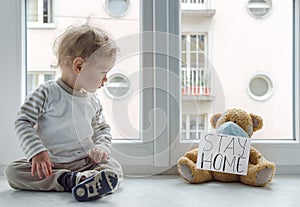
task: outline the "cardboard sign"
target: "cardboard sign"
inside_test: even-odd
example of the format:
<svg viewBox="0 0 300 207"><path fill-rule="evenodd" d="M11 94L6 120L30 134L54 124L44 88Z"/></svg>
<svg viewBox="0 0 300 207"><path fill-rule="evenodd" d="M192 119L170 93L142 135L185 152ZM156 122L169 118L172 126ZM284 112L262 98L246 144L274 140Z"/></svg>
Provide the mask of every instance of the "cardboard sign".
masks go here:
<svg viewBox="0 0 300 207"><path fill-rule="evenodd" d="M250 138L244 137L239 137L228 135L212 133L205 132L207 133L201 133L198 155L197 164L197 169L202 169L221 172L243 175L247 174L248 165L251 142Z"/></svg>

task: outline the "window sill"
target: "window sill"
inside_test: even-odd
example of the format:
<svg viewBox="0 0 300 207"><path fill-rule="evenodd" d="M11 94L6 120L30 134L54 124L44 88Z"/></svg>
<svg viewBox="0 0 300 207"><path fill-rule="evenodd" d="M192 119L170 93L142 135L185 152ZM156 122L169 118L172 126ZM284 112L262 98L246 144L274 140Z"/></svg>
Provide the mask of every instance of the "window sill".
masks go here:
<svg viewBox="0 0 300 207"><path fill-rule="evenodd" d="M289 147L296 148L300 148L300 144L298 140L286 139L277 139L279 140L273 139L254 139L254 137L251 141L252 144L255 145L259 145L273 147L278 147L282 148ZM180 142L183 144L198 144L199 142L199 140L181 140Z"/></svg>
<svg viewBox="0 0 300 207"><path fill-rule="evenodd" d="M56 27L55 23L38 23L32 22L30 23L31 22L27 23L27 28L30 29L55 29Z"/></svg>

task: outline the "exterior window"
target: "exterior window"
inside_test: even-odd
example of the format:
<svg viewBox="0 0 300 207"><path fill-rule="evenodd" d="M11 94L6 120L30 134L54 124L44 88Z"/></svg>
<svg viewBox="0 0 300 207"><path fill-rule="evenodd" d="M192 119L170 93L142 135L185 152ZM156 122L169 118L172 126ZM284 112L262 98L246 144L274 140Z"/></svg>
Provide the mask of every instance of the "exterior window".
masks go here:
<svg viewBox="0 0 300 207"><path fill-rule="evenodd" d="M251 97L255 100L262 101L266 100L271 97L272 94L274 89L274 84L271 78L266 74L258 74L254 76L253 76L249 82L248 88L248 92Z"/></svg>
<svg viewBox="0 0 300 207"><path fill-rule="evenodd" d="M181 76L182 84L182 95L186 96L187 95L194 95L198 96L205 95L211 95L211 68L208 67L206 55L207 55L207 34L185 34L181 36L181 49L182 47L181 56L181 62L182 78Z"/></svg>
<svg viewBox="0 0 300 207"><path fill-rule="evenodd" d="M40 84L53 79L57 78L58 72L58 71L53 69L52 71L50 68L50 71L44 70L28 70L27 73L27 94L28 94L34 91Z"/></svg>
<svg viewBox="0 0 300 207"><path fill-rule="evenodd" d="M121 74L114 74L108 78L108 80L105 86L105 90L109 97L110 97L113 99L121 99L125 97L128 93L130 88L130 84L129 80L125 75Z"/></svg>
<svg viewBox="0 0 300 207"><path fill-rule="evenodd" d="M249 0L247 6L248 11L250 15L256 18L263 18L267 16L268 16L271 11L272 7L272 0Z"/></svg>
<svg viewBox="0 0 300 207"><path fill-rule="evenodd" d="M46 81L53 80L55 76L52 74L44 74L44 79L45 83Z"/></svg>
<svg viewBox="0 0 300 207"><path fill-rule="evenodd" d="M38 76L34 74L27 74L27 94L28 94L36 89L38 85Z"/></svg>
<svg viewBox="0 0 300 207"><path fill-rule="evenodd" d="M128 0L106 0L105 3L105 7L106 11L110 16L115 17L121 17L126 15L130 6L130 1Z"/></svg>
<svg viewBox="0 0 300 207"><path fill-rule="evenodd" d="M201 132L202 132L207 130L207 114L182 114L182 130L181 139L184 140L196 140L200 138Z"/></svg>
<svg viewBox="0 0 300 207"><path fill-rule="evenodd" d="M35 23L44 24L53 23L53 0L27 0L27 21L30 23Z"/></svg>

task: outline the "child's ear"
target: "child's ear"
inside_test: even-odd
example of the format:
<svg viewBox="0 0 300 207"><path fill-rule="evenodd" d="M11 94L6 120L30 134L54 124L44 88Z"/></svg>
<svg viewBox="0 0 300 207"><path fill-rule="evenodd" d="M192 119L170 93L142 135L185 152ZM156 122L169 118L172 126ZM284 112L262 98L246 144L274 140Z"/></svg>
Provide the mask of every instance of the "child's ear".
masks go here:
<svg viewBox="0 0 300 207"><path fill-rule="evenodd" d="M261 117L257 115L250 113L251 119L252 117L253 127L253 132L254 132L262 128L263 126L263 121Z"/></svg>
<svg viewBox="0 0 300 207"><path fill-rule="evenodd" d="M72 65L74 73L79 74L81 70L82 66L84 62L84 59L80 57L76 57L73 61L73 64Z"/></svg>
<svg viewBox="0 0 300 207"><path fill-rule="evenodd" d="M214 128L216 128L216 124L222 114L218 113L218 114L213 115L210 120L211 126Z"/></svg>

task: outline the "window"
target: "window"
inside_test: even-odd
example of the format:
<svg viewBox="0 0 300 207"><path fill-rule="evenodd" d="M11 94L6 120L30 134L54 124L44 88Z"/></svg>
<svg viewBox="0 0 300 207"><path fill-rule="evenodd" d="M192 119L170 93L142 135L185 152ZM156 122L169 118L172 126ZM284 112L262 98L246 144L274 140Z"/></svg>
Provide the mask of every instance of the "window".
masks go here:
<svg viewBox="0 0 300 207"><path fill-rule="evenodd" d="M266 74L258 74L254 76L253 76L249 82L248 91L249 95L255 100L259 100L262 101L266 100L272 95L274 88L274 84L271 78Z"/></svg>
<svg viewBox="0 0 300 207"><path fill-rule="evenodd" d="M268 24L265 22L267 19L263 19L253 22L252 18L239 18L235 21L231 21L237 13L231 11L231 3L240 14L248 12L243 9L243 2L225 1L227 2L218 2L218 7L223 8L220 12L213 17L213 21L208 21L207 18L200 18L196 21L193 21L193 17L182 12L182 63L182 79L183 83L182 100L182 112L188 111L183 107L193 107L193 111L197 113L204 112L211 115L217 112L221 112L229 108L241 108L245 110L262 116L265 124L262 130L254 133L253 138L266 140L283 139L287 140L294 138L294 121L293 100L294 95L293 82L294 73L293 58L293 48L294 44L293 39L293 1L276 1L276 6L281 8L280 11L275 12L268 18ZM210 88L218 83L218 81L221 88L214 90L217 94L213 94L216 98L210 102L203 102L198 98L199 94L210 94ZM270 1L248 1L252 6L270 3ZM285 127L283 127L277 119L274 119L274 111L276 111L276 117L280 117L285 120ZM279 26L285 33L274 33ZM194 31L190 31L186 36L186 28L193 28ZM237 33L235 28L239 28L242 33ZM185 97L187 94L191 96L188 100ZM204 34L199 33L204 30L208 32ZM280 22L276 21L276 18L281 18ZM276 41L283 38L285 41ZM209 65L210 70L207 70L207 65ZM198 88L198 84L204 88ZM185 103L189 101L195 103ZM259 74L253 77L253 74ZM207 56L207 64L205 61Z"/></svg>
<svg viewBox="0 0 300 207"><path fill-rule="evenodd" d="M247 107L252 113L257 110L258 114L262 114L265 121L264 133L269 133L269 127L286 130L275 136L259 133L253 143L266 157L277 164L277 173L298 173L300 164L298 157L300 156L299 133L299 49L299 1L276 1L276 7L281 9L276 11L280 17L281 21L276 21L277 27L284 31L285 36L277 37L274 28L267 31L261 29L265 26L264 19L259 20L262 26L259 30L249 27L241 28L239 33L229 34L222 32L235 31L239 26L238 21L230 21L231 17L224 9L217 8L226 8L223 4L231 3L239 7L238 11L242 13L241 17L247 18L244 2L231 0L226 2L216 1L213 8L218 11L213 18L197 18L197 27L193 27L194 20L189 27L179 22L180 8L175 1L143 1L141 5L143 9L141 23L143 31L151 31L168 32L178 36L181 29L182 34L198 34L207 33L207 56L212 69L212 83L215 99L204 100L198 100L187 102L182 101L180 95L182 83L178 76L182 75L181 62L187 62L187 60L182 61L180 57L181 53L179 45L182 40L181 36L177 38L167 40L153 34L141 41L145 48L168 49L170 56L160 56L156 53L146 53L141 57L143 70L147 77L143 76L141 82L147 86L138 102L142 102L143 109L138 109L134 111L146 111L145 115L141 115L141 127L144 137L133 141L124 139L113 142L113 154L123 163L126 174L154 174L163 171L176 163L179 157L192 147L197 147L197 140L191 140L183 136L191 126L197 126L194 121L188 124L187 117L192 116L195 121L197 115L206 115L198 119L205 119L206 126L209 130L208 120L211 115L233 105ZM270 75L276 86L271 97L264 102L253 100L247 92L249 77L257 72L266 72L270 68L278 73ZM279 46L274 50L262 49L260 53L254 46L271 46ZM190 19L182 14L182 23ZM251 37L247 36L250 31L256 31ZM21 38L22 33L15 33L17 38ZM22 44L17 42L18 47L9 48L21 48ZM18 59L18 63L21 67L22 61ZM131 3L131 12L135 4ZM215 21L220 21L218 25L214 25ZM280 38L279 44L273 44ZM271 120L280 120L280 124ZM246 53L242 48L249 48ZM277 101L273 100L276 97L281 97ZM157 68L164 68L167 70L157 70ZM162 131L160 125L166 126ZM224 21L231 24L220 24ZM255 102L254 107L248 104ZM269 113L266 109L274 109ZM168 91L169 96L162 92ZM152 74L154 68L156 69L156 73ZM190 109L196 109L196 111L187 111ZM204 125L198 125L199 130ZM80 17L74 21L81 21ZM278 52L270 55L272 51ZM162 44L167 41L167 46ZM274 60L273 65L269 60ZM246 20L240 18L234 20ZM130 84L136 82L130 80ZM53 33L51 37L57 36ZM289 49L284 47L289 45ZM285 110L282 114L281 109ZM270 38L266 40L266 36Z"/></svg>
<svg viewBox="0 0 300 207"><path fill-rule="evenodd" d="M183 114L182 117L182 140L195 140L200 138L201 134L201 132L207 131L207 114Z"/></svg>
<svg viewBox="0 0 300 207"><path fill-rule="evenodd" d="M31 27L35 27L35 26L39 27L43 27L43 25L51 25L53 22L53 0L26 0L27 2L26 7L27 5L27 18L28 26Z"/></svg>
<svg viewBox="0 0 300 207"><path fill-rule="evenodd" d="M247 5L247 9L250 15L256 18L263 18L267 16L271 12L272 6L272 0L249 0Z"/></svg>
<svg viewBox="0 0 300 207"><path fill-rule="evenodd" d="M109 96L113 99L121 99L125 97L128 93L130 89L130 84L129 80L125 75L121 74L114 74L110 76L105 86L105 90L108 95Z"/></svg>
<svg viewBox="0 0 300 207"><path fill-rule="evenodd" d="M211 72L211 68L208 67L207 60L207 34L186 34L181 36L181 55L182 87L182 93L184 100L189 95L211 95L212 88L211 81L212 76Z"/></svg>
<svg viewBox="0 0 300 207"><path fill-rule="evenodd" d="M105 7L108 14L113 17L122 17L126 15L130 6L130 1L128 0L106 0L105 3Z"/></svg>
<svg viewBox="0 0 300 207"><path fill-rule="evenodd" d="M41 84L47 81L51 80L56 79L59 73L57 70L48 70L50 71L44 70L28 70L27 73L27 94L31 93L32 92Z"/></svg>

